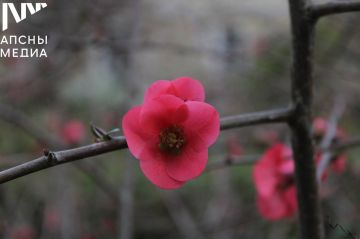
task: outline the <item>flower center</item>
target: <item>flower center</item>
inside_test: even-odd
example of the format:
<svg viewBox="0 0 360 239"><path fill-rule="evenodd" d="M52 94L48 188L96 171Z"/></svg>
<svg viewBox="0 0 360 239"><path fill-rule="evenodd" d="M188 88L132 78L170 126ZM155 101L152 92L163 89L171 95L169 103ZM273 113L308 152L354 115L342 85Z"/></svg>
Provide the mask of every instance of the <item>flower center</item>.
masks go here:
<svg viewBox="0 0 360 239"><path fill-rule="evenodd" d="M159 145L160 150L167 153L174 155L176 155L180 153L185 144L185 140L184 133L182 128L176 125L173 125L161 131L159 137L160 140Z"/></svg>

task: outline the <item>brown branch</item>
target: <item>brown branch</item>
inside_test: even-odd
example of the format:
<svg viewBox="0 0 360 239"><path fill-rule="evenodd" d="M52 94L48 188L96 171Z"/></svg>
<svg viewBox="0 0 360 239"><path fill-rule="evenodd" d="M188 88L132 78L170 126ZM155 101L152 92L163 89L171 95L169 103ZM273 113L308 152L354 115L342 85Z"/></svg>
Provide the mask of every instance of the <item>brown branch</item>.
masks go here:
<svg viewBox="0 0 360 239"><path fill-rule="evenodd" d="M338 14L351 12L360 11L360 1L356 0L346 0L344 1L335 1L322 4L313 5L308 8L309 12L314 19L317 19L321 17L334 14Z"/></svg>
<svg viewBox="0 0 360 239"><path fill-rule="evenodd" d="M261 155L260 154L258 155L252 155L236 156L238 157L232 156L228 156L224 159L219 160L215 161L209 163L207 167L206 172L210 172L216 170L226 168L224 167L243 165L248 165L252 164L256 162L260 159Z"/></svg>
<svg viewBox="0 0 360 239"><path fill-rule="evenodd" d="M226 130L228 129L241 127L254 125L268 123L275 123L286 122L289 118L293 111L293 109L289 107L290 108L283 108L271 110L252 113L236 115L234 116L229 116L221 118L221 130Z"/></svg>
<svg viewBox="0 0 360 239"><path fill-rule="evenodd" d="M46 152L44 156L0 172L0 184L38 171L58 165L102 154L116 150L123 149L127 147L126 141L124 137L119 137L112 140L88 145L72 149L55 152Z"/></svg>
<svg viewBox="0 0 360 239"><path fill-rule="evenodd" d="M117 150L126 148L127 146L126 141L124 137L120 137L112 140L88 145L81 147L57 152L53 152L47 156L44 156L39 158L8 169L0 172L0 184L47 168L81 159L90 157ZM227 129L265 123L271 123L285 121L290 114L291 110L289 109L278 109L280 110L265 111L259 112L226 117L221 120L221 129Z"/></svg>
<svg viewBox="0 0 360 239"><path fill-rule="evenodd" d="M344 140L335 144L334 145L330 147L330 151L331 150L335 152L340 152L354 148L360 146L360 137L355 137L355 138Z"/></svg>
<svg viewBox="0 0 360 239"><path fill-rule="evenodd" d="M50 159L49 156L44 156L39 158L5 170L0 172L0 184L44 169L65 163L71 162L82 159L122 149L127 148L126 140L122 137L100 143L96 143L81 147L57 152L53 152L53 159ZM281 120L286 121L292 110L290 109L279 109L267 111L225 117L221 119L221 130L265 123L272 123L281 122ZM222 160L211 162L207 168L207 172L230 166L250 164L256 162L258 158L258 155L248 155L237 158L233 157ZM343 141L338 143L325 150L340 151L349 149L355 147L360 146L360 138L356 138ZM82 166L78 164L78 168L84 172L89 172L88 168ZM115 199L117 198L112 191L109 195ZM105 192L110 192L107 187L103 188ZM97 182L101 185L107 185L102 182Z"/></svg>
<svg viewBox="0 0 360 239"><path fill-rule="evenodd" d="M309 0L289 0L293 53L292 66L291 85L292 101L294 105L294 110L293 115L289 122L292 135L292 146L295 163L295 173L297 192L297 197L299 210L300 238L305 239L322 239L324 236L321 217L318 191L315 172L314 155L314 149L312 141L310 129L312 116L311 109L313 100L312 59L313 52L312 50L313 44L314 28L313 19L309 19L307 8L309 4Z"/></svg>
<svg viewBox="0 0 360 239"><path fill-rule="evenodd" d="M255 154L253 155L233 156L228 156L223 159L218 160L210 162L209 163L207 167L206 172L211 172L217 170L222 169L233 166L250 165L256 163L261 158L261 154ZM355 148L360 147L360 137L356 137L349 139L340 141L325 148L318 147L317 150L321 150L323 152L333 152L331 153L343 152L347 150L350 150Z"/></svg>

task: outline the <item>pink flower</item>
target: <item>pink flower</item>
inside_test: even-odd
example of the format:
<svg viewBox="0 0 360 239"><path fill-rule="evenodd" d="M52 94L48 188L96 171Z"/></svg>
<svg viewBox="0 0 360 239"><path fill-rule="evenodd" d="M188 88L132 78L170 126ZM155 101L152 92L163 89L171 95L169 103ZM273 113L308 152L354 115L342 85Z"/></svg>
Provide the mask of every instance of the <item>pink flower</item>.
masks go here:
<svg viewBox="0 0 360 239"><path fill-rule="evenodd" d="M201 83L197 80L187 77L181 77L171 81L165 80L159 80L153 83L147 90L144 97L145 101L150 100L148 99L153 99L161 95L168 94L173 95L185 101L189 100L194 101L205 101L205 92L203 87Z"/></svg>
<svg viewBox="0 0 360 239"><path fill-rule="evenodd" d="M204 93L201 84L197 81L187 78L180 78L173 81L157 81L150 87L146 93L144 104L133 108L123 118L122 125L130 152L140 161L140 168L148 179L157 186L164 189L174 189L180 187L186 182L199 176L205 168L208 158L208 148L214 143L218 136L220 127L219 122L219 115L215 108L208 104L200 101L204 99Z"/></svg>
<svg viewBox="0 0 360 239"><path fill-rule="evenodd" d="M61 136L65 143L66 142L68 144L79 144L85 138L85 134L86 132L84 124L81 121L77 120L72 120L67 122L66 122L62 130L61 131Z"/></svg>
<svg viewBox="0 0 360 239"><path fill-rule="evenodd" d="M277 143L265 152L261 159L256 164L253 170L253 177L257 192L257 206L262 216L269 220L276 220L294 215L297 209L296 190L294 180L294 163L291 150L286 146L280 143Z"/></svg>

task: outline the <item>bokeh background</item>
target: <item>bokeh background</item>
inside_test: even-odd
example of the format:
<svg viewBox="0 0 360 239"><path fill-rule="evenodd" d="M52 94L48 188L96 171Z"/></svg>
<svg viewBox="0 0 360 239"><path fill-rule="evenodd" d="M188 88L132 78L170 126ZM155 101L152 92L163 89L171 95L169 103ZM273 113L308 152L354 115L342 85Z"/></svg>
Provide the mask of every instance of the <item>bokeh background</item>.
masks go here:
<svg viewBox="0 0 360 239"><path fill-rule="evenodd" d="M3 169L38 157L44 148L62 149L93 142L94 138L89 129L90 122L106 131L121 127L121 119L125 112L142 101L144 90L155 80L188 76L198 79L205 85L208 102L214 105L223 116L287 106L290 98L290 64L291 60L288 6L286 1L278 0L199 0L193 1L171 0L61 0L46 0L47 8L17 24L12 20L8 30L3 35L37 34L48 35L47 58L0 58L0 167ZM209 171L175 191L163 191L158 189L143 176L136 161L127 151L123 150L42 171L13 181L0 186L0 238L21 239L87 239L110 238L128 239L147 238L211 238L215 239L242 238L260 239L297 238L296 217L274 222L267 221L259 215L255 202L255 190L251 175L252 165L232 165ZM360 136L360 82L360 14L345 14L322 19L317 28L315 43L315 100L314 115L328 118L339 95L346 100L346 109L339 123L350 138ZM353 148L346 152L348 159L346 171L340 175L332 174L321 190L325 217L329 216L333 224L339 224L359 237L360 205L360 151ZM231 154L260 155L277 138L289 144L289 130L283 125L266 125L233 130L222 132L218 141L210 150L210 162L224 160ZM327 238L351 238L342 231L327 226ZM20 118L37 127L35 131L18 127L15 120Z"/></svg>

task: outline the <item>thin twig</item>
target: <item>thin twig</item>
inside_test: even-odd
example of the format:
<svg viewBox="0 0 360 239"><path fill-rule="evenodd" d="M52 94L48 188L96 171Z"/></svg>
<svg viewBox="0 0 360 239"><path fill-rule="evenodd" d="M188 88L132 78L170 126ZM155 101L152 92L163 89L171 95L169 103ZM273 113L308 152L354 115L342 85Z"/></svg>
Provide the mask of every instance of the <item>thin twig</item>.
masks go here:
<svg viewBox="0 0 360 239"><path fill-rule="evenodd" d="M320 144L320 150L325 149L330 147L333 141L336 136L336 134L338 123L339 120L344 111L345 107L345 102L343 98L339 96L339 97L336 98L336 102L335 103L334 108L328 121L328 123L324 137ZM318 182L319 183L321 183L322 176L327 167L328 166L333 155L333 153L331 150L327 150L322 153L320 161L317 170L316 174Z"/></svg>
<svg viewBox="0 0 360 239"><path fill-rule="evenodd" d="M351 12L360 11L360 1L356 0L346 0L344 1L334 1L326 3L313 5L310 5L308 9L312 17L316 19L325 16L334 14L338 14Z"/></svg>
<svg viewBox="0 0 360 239"><path fill-rule="evenodd" d="M355 137L353 138L344 140L340 142L338 142L331 146L330 149L335 152L340 152L354 148L359 147L360 145L360 137Z"/></svg>
<svg viewBox="0 0 360 239"><path fill-rule="evenodd" d="M236 156L238 157L232 156L228 156L224 159L219 160L211 162L209 164L207 167L206 172L210 172L216 170L226 168L224 167L243 165L250 165L256 162L260 159L261 155L259 154L257 155L252 155Z"/></svg>

